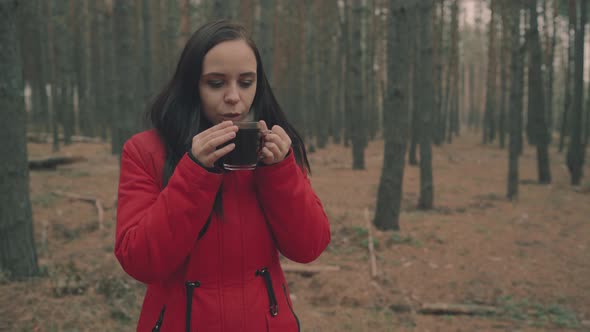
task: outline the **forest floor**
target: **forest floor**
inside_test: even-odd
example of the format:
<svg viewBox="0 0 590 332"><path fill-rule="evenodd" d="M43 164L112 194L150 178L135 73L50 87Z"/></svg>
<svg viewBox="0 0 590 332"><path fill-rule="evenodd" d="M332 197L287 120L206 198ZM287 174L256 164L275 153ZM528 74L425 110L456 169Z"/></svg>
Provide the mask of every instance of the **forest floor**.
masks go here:
<svg viewBox="0 0 590 332"><path fill-rule="evenodd" d="M527 146L520 162L521 180L519 201L506 201L507 152L496 147L478 144L480 138L466 133L451 144L433 148L436 209L429 211L417 210L419 169L407 165L405 173L403 207L399 232L373 230L378 276L372 280L370 273L365 209L374 210L382 162L383 141L371 142L366 152L366 171L351 171L351 151L341 146L332 145L309 156L313 172L312 183L331 221L332 241L327 250L314 264L339 266L341 271L312 274L286 273L295 309L306 331L590 331L590 167L586 166L584 185L571 187L563 155L551 148L551 168L553 180L551 185L536 185L536 157L533 149ZM109 144L75 144L63 148L59 155L83 156L87 160L48 171L31 171L31 196L34 218L34 231L39 260L44 276L21 282L10 282L0 277L0 331L134 331L145 287L126 275L119 266L113 254L116 191L118 178L118 158L111 155ZM497 314L457 315L430 315L418 313L421 307L430 303L485 305L496 307ZM62 197L54 192L65 192L101 198L105 209L104 227L100 227L94 204ZM29 144L29 157L51 156L50 144Z"/></svg>

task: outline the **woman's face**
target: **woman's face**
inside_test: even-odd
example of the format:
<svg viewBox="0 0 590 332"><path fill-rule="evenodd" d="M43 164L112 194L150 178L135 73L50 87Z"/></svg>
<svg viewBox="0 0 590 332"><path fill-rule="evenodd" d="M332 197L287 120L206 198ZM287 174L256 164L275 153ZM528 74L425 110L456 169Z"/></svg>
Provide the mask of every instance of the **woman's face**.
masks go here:
<svg viewBox="0 0 590 332"><path fill-rule="evenodd" d="M202 110L206 118L214 125L226 120L240 121L245 119L249 111L256 92L257 64L254 53L248 44L242 40L234 40L220 43L212 48L205 56L203 62L202 75L199 82L199 93L202 105Z"/></svg>

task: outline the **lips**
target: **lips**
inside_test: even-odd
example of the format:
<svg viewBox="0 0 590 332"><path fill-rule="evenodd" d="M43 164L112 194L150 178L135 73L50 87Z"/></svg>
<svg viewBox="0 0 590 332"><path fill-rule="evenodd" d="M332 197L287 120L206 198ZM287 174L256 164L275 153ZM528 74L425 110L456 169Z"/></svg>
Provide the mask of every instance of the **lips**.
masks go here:
<svg viewBox="0 0 590 332"><path fill-rule="evenodd" d="M236 119L240 117L242 115L239 113L227 113L229 114L224 114L221 116L225 119Z"/></svg>

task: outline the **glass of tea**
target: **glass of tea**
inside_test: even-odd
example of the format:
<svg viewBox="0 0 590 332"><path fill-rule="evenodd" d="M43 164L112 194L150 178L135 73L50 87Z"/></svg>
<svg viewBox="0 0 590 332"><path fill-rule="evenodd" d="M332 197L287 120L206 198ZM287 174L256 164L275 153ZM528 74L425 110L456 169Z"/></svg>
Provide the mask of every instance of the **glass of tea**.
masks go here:
<svg viewBox="0 0 590 332"><path fill-rule="evenodd" d="M229 142L235 144L235 148L223 157L223 165L224 169L233 171L238 170L251 170L255 169L257 164L260 159L260 152L264 135L261 130L259 122L244 121L242 122L233 122L239 128L234 139Z"/></svg>

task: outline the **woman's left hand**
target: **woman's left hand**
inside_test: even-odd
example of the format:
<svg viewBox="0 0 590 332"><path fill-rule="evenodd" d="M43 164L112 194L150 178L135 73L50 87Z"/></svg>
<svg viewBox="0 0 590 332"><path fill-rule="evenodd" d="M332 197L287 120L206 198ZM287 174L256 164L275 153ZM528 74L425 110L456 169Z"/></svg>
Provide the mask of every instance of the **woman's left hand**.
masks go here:
<svg viewBox="0 0 590 332"><path fill-rule="evenodd" d="M285 159L290 149L292 142L290 138L283 128L277 125L273 126L270 133L264 120L259 121L262 133L264 133L263 145L261 150L262 162L267 165L278 163Z"/></svg>

